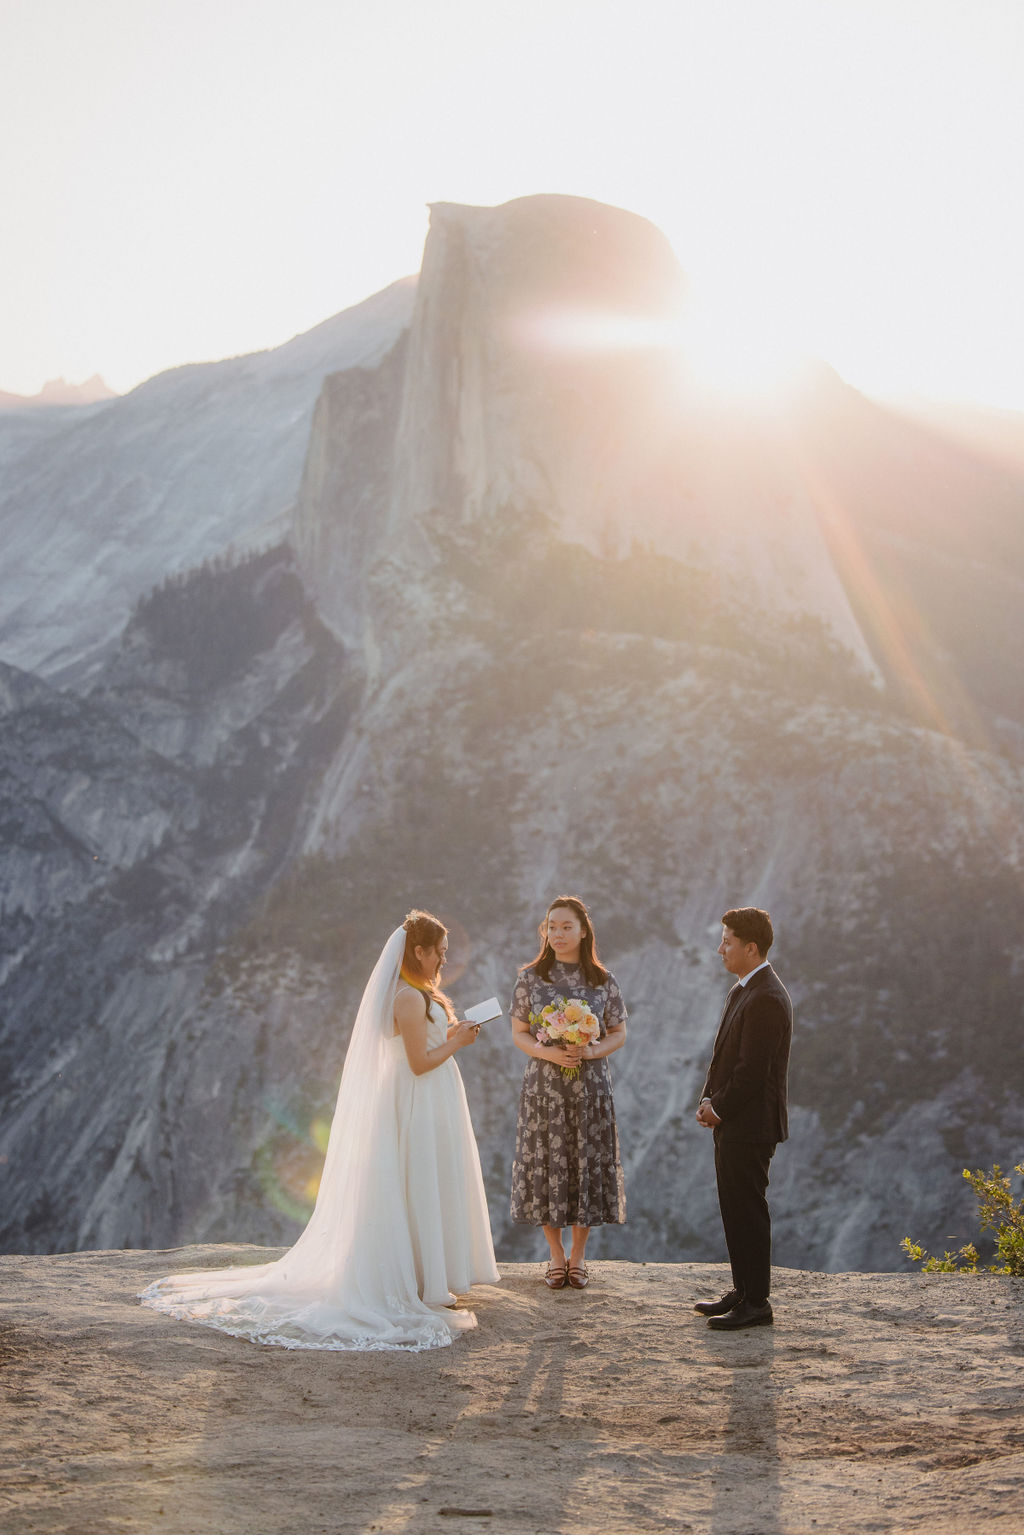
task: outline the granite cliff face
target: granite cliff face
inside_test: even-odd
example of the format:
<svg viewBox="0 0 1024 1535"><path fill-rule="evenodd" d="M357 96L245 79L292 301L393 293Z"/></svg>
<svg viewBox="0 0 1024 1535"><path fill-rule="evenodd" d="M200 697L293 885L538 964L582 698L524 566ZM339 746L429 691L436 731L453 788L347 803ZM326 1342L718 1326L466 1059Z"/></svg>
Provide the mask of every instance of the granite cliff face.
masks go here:
<svg viewBox="0 0 1024 1535"><path fill-rule="evenodd" d="M509 990L549 897L569 887L585 895L632 1012L629 1043L613 1063L629 1188L629 1225L594 1236L595 1255L694 1260L720 1255L709 1149L691 1114L726 985L714 952L721 910L740 901L768 905L778 925L777 967L794 992L793 1135L773 1173L780 1263L821 1268L895 1268L906 1231L939 1248L968 1227L959 1168L1018 1158L1023 1122L1019 985L1023 701L1003 658L1020 642L1024 489L1012 476L870 405L824 371L786 418L734 417L672 381L656 323L682 302L683 284L661 237L644 221L576 199L533 198L496 210L436 208L410 322L322 383L296 502L238 509L234 544L257 543L267 519L288 534L276 547L177 574L140 600L115 646L84 621L62 664L77 693L6 668L3 1055L4 1245L15 1250L291 1238L310 1200L354 1004L383 937L413 903L436 908L452 925L451 990L460 1004ZM525 1258L536 1244L507 1221L507 1174L521 1065L500 1026L460 1057L479 1133L499 1252ZM594 352L594 314L648 339L628 352ZM213 505L230 476L216 454L205 493Z"/></svg>
<svg viewBox="0 0 1024 1535"><path fill-rule="evenodd" d="M701 400L671 339L685 310L685 286L663 235L644 220L580 199L535 196L496 209L435 206L398 390L381 369L327 392L314 425L311 462L296 515L295 540L303 571L329 624L356 644L366 637L369 609L352 590L352 538L372 536L375 547L355 550L359 569L369 554L422 571L437 554L428 529L439 518L448 532L489 538L495 524L539 512L559 539L604 558L624 557L637 548L705 572L778 615L812 615L871 672L874 665L833 564L812 498L786 450L784 438ZM348 459L370 432L375 470L369 475ZM321 464L334 463L336 479L324 495ZM765 523L773 530L766 541L748 535Z"/></svg>
<svg viewBox="0 0 1024 1535"><path fill-rule="evenodd" d="M185 366L154 377L125 396L91 406L31 413L0 410L0 524L4 537L4 568L0 588L0 655L9 662L82 687L111 650L136 600L152 586L234 546L241 551L280 540L299 485L313 408L326 374L380 359L407 322L415 284L401 282L277 349L218 362Z"/></svg>

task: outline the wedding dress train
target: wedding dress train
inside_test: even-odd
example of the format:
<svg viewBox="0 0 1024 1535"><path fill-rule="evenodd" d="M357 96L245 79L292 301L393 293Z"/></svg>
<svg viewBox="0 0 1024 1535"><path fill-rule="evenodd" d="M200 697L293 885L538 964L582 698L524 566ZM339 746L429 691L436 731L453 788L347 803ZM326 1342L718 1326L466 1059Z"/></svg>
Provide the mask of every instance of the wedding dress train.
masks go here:
<svg viewBox="0 0 1024 1535"><path fill-rule="evenodd" d="M393 1003L406 937L401 927L389 939L365 990L349 1045L316 1206L307 1226L291 1250L274 1263L171 1275L150 1285L140 1297L151 1308L257 1342L293 1349L352 1350L383 1349L419 1350L446 1345L477 1321L470 1311L451 1309L456 1298L476 1283L498 1283L477 1147L461 1076L453 1058L417 1077L409 1067L402 1038L394 1034ZM442 1009L432 1003L428 1012L427 1048L444 1043L448 1025Z"/></svg>

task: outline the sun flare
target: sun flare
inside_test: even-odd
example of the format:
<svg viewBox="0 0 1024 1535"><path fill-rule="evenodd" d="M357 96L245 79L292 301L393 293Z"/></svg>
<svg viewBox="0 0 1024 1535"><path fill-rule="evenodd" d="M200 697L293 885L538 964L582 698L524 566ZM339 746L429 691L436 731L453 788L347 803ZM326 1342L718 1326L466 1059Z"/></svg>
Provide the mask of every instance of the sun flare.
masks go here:
<svg viewBox="0 0 1024 1535"><path fill-rule="evenodd" d="M735 297L696 296L675 328L675 342L684 374L700 391L741 404L771 406L783 405L795 392L808 367L809 357L794 340L781 319Z"/></svg>
<svg viewBox="0 0 1024 1535"><path fill-rule="evenodd" d="M613 312L561 309L534 314L517 327L519 342L547 352L578 355L660 351L676 355L681 391L750 407L779 408L791 398L806 374L811 357L793 341L783 320L731 295L694 294L679 313L662 319Z"/></svg>

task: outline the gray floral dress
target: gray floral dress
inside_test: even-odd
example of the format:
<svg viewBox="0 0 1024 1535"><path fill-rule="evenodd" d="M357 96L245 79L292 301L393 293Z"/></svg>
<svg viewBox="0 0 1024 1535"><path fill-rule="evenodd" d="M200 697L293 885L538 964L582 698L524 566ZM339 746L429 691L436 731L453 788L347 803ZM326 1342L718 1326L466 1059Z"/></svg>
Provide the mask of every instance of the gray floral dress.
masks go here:
<svg viewBox="0 0 1024 1535"><path fill-rule="evenodd" d="M519 1105L511 1195L511 1216L518 1223L555 1226L616 1224L625 1222L625 1192L608 1059L584 1060L577 1077L566 1077L556 1063L531 1057L526 1066ZM550 981L544 981L529 967L518 974L509 1015L530 1021L530 1031L535 1037L541 1025L536 1015L557 998L585 1000L601 1022L601 1036L628 1016L618 984L610 973L600 986L588 985L580 965L552 964Z"/></svg>

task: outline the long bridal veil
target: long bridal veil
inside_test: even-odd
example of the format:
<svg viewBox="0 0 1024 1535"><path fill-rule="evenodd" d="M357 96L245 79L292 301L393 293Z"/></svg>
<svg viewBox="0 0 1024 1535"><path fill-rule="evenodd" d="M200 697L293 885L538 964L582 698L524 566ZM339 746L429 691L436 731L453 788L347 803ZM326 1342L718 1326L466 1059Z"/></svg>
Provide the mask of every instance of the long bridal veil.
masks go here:
<svg viewBox="0 0 1024 1535"><path fill-rule="evenodd" d="M472 1313L424 1303L418 1293L416 1267L408 1217L394 1077L401 1058L393 1046L393 1002L406 939L405 929L397 928L387 942L364 990L347 1053L314 1214L294 1246L275 1263L186 1273L159 1280L142 1293L143 1302L154 1309L258 1342L296 1349L354 1350L399 1348L417 1350L449 1344L457 1332L476 1325Z"/></svg>

